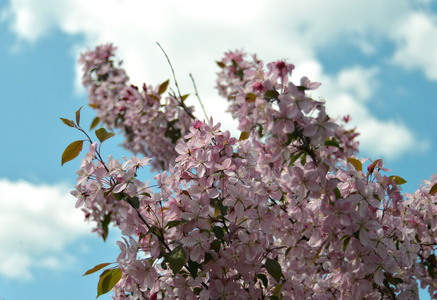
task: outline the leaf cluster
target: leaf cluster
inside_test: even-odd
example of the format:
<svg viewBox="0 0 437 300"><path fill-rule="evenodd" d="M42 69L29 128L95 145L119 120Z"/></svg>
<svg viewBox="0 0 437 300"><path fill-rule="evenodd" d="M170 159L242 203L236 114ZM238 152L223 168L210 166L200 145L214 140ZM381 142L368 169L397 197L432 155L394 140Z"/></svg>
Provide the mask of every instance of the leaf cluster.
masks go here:
<svg viewBox="0 0 437 300"><path fill-rule="evenodd" d="M84 140L78 140L69 144L64 151L62 155L61 162L61 166L68 162L74 159L81 153L83 146ZM76 118L76 122L70 119L60 118L63 123L70 127L75 128L84 133L88 139L88 140L92 145L92 141L86 133L80 126L80 113L82 107L77 110L75 114ZM102 143L115 135L114 133L108 131L104 128L100 128L95 130L95 134L98 140ZM98 119L94 119L91 125L91 129L95 127L99 121Z"/></svg>

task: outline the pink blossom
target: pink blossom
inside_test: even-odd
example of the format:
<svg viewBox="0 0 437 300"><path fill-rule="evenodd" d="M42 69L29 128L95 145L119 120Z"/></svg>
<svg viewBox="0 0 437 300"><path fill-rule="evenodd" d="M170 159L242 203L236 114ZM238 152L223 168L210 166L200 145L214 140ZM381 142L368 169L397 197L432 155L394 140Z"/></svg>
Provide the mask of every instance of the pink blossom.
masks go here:
<svg viewBox="0 0 437 300"><path fill-rule="evenodd" d="M273 298L296 299L377 299L393 297L392 293L402 299L417 298L418 281L434 295L437 290L430 266L434 266L437 241L437 196L432 190L437 182L435 174L413 194L402 195L400 186L391 182L382 160L358 159L357 131L345 128L325 113L325 103L313 99L305 93L321 85L302 76L299 87L290 82L293 65L280 60L266 65L254 56L249 60L243 51L229 51L219 63L217 89L229 102L229 110L243 132L239 140L212 120L202 122L194 117L192 110L173 94L165 98L158 87L143 85L142 89L131 85L125 71L115 62L113 45L105 45L83 54L80 61L84 68L83 81L89 92L89 100L103 123L111 129L118 129L124 135L126 148L145 157L133 156L122 163L111 156L103 161L98 143L92 143L77 172L77 183L72 194L96 233L105 239L113 225L125 235L118 243L120 254L116 260L123 275L114 288L114 299L138 298L143 299L264 299ZM138 178L141 167L149 164L155 169L167 170L155 176L156 184L150 186Z"/></svg>

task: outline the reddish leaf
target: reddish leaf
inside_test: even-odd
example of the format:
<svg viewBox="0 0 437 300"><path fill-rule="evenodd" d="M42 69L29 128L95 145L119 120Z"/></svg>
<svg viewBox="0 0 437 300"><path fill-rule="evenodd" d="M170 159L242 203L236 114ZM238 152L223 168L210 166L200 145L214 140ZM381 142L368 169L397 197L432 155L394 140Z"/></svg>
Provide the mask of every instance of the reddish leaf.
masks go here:
<svg viewBox="0 0 437 300"><path fill-rule="evenodd" d="M186 94L182 96L181 99L183 101L185 101L188 97L190 94Z"/></svg>
<svg viewBox="0 0 437 300"><path fill-rule="evenodd" d="M62 155L62 158L61 165L65 164L67 162L72 160L78 156L82 149L83 145L83 140L78 140L80 141L76 141L67 146Z"/></svg>
<svg viewBox="0 0 437 300"><path fill-rule="evenodd" d="M111 264L112 263L104 263L97 265L91 269L89 269L85 274L81 275L84 276L94 273Z"/></svg>
<svg viewBox="0 0 437 300"><path fill-rule="evenodd" d="M169 84L169 80L168 80L164 82L159 86L158 93L159 94L163 94L166 90Z"/></svg>
<svg viewBox="0 0 437 300"><path fill-rule="evenodd" d="M100 122L100 118L99 117L95 117L92 122L90 127L90 131L91 130L96 127L99 123Z"/></svg>
<svg viewBox="0 0 437 300"><path fill-rule="evenodd" d="M250 134L249 132L241 132L239 139L240 141L245 140L249 138Z"/></svg>
<svg viewBox="0 0 437 300"><path fill-rule="evenodd" d="M74 121L68 119L62 118L60 118L64 124L65 124L70 127L75 127L75 125Z"/></svg>
<svg viewBox="0 0 437 300"><path fill-rule="evenodd" d="M432 195L437 193L437 183L433 185L430 190L429 194Z"/></svg>
<svg viewBox="0 0 437 300"><path fill-rule="evenodd" d="M112 290L112 289L115 285L121 278L122 274L122 271L118 268L114 268L116 269L109 270L105 270L100 277L97 288L97 298L101 295L105 294Z"/></svg>
<svg viewBox="0 0 437 300"><path fill-rule="evenodd" d="M362 171L362 164L358 159L352 158L347 158L347 161L352 164L357 171Z"/></svg>
<svg viewBox="0 0 437 300"><path fill-rule="evenodd" d="M116 134L109 132L107 132L106 129L102 128L95 130L95 133L100 142L102 143L106 140L114 136Z"/></svg>
<svg viewBox="0 0 437 300"><path fill-rule="evenodd" d="M219 61L216 61L217 65L221 68L225 68L226 66L223 62Z"/></svg>
<svg viewBox="0 0 437 300"><path fill-rule="evenodd" d="M149 97L159 102L160 102L160 99L156 96L152 94L148 95L148 97Z"/></svg>
<svg viewBox="0 0 437 300"><path fill-rule="evenodd" d="M77 110L75 114L76 116L76 123L79 127L80 123L80 110L81 110L83 106L81 107Z"/></svg>
<svg viewBox="0 0 437 300"><path fill-rule="evenodd" d="M252 93L247 93L249 94L246 94L245 98L246 102L255 102L255 101L257 97L256 95Z"/></svg>
<svg viewBox="0 0 437 300"><path fill-rule="evenodd" d="M407 182L406 180L401 177L394 175L393 176L389 176L390 182L390 184L393 184L395 181L397 185L401 185Z"/></svg>
<svg viewBox="0 0 437 300"><path fill-rule="evenodd" d="M368 170L370 174L372 174L375 168L379 161L381 161L381 159L379 159L375 160L372 164L372 165L369 166Z"/></svg>

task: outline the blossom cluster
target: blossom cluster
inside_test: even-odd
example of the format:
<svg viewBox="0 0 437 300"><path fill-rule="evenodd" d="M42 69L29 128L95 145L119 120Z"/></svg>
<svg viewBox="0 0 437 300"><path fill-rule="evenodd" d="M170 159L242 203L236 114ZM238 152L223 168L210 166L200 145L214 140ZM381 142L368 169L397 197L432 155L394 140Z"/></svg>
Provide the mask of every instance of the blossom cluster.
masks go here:
<svg viewBox="0 0 437 300"><path fill-rule="evenodd" d="M155 87L143 84L141 91L137 86L129 84L129 79L125 71L121 66L121 63L117 64L114 59L115 48L110 44L106 45L97 47L95 51L89 51L81 55L79 62L83 68L83 77L82 81L89 94L89 105L95 109L98 115L98 120L109 128L118 129L120 133L124 134L125 139L123 146L134 153L154 158L151 164L155 170L165 170L173 163L176 156L175 145L179 138L185 135L191 123L191 112L193 108L185 106L183 102L186 96L169 95L163 99L162 95L167 87L168 81Z"/></svg>
<svg viewBox="0 0 437 300"><path fill-rule="evenodd" d="M290 81L294 66L284 61L269 62L266 71L255 55L250 62L243 51L228 52L218 64L221 69L217 83L220 94L230 101L229 111L239 122L241 136L237 139L212 120L202 121L192 118L178 100L167 102L174 114L164 114L157 105L156 112L166 125L178 118L182 137L162 144L176 153L167 157L151 150L163 137L154 137L157 128L142 122L144 101L161 97L157 92L138 94L131 103L122 99L130 89L123 71L114 67L109 59L113 54L113 48L106 45L84 55L82 60L87 62L85 84L90 88L90 102L98 109L101 120L108 126L119 129L135 141L124 145L132 150L145 154L146 158L131 157L123 163L111 157L106 162L97 157L98 145L90 144L90 151L82 162L74 195L78 198L76 207L82 207L87 218L96 222L98 235L106 237L109 223L118 226L124 236L119 242L120 254L116 261L123 275L114 287L114 299L418 299L419 283L436 299L437 194L433 188L437 182L436 174L415 193L402 196L400 186L404 180L397 176L386 176L389 171L381 160L357 159L358 147L355 130L348 130L326 114L324 102L312 99L308 93L320 85L303 76L297 86ZM137 179L138 168L157 161L168 170L156 175L157 190ZM120 115L120 105L125 107L124 114Z"/></svg>

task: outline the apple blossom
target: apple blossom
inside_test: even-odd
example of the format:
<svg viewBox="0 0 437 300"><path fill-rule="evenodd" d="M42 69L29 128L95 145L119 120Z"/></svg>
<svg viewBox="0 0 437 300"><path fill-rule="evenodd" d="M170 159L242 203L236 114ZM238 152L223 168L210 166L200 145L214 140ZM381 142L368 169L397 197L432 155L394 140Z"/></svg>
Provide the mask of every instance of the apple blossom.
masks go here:
<svg viewBox="0 0 437 300"><path fill-rule="evenodd" d="M239 122L240 138L235 138L212 119L204 121L195 118L192 108L186 106L184 96L172 94L163 98L168 81L155 88L144 85L142 91L128 83L126 72L113 61L115 47L106 44L82 55L81 62L84 68L83 81L89 92L90 105L96 109L100 122L112 129L118 129L125 137L124 147L145 156L125 158L123 163L111 156L105 161L100 157L100 148L89 138L90 152L82 161L73 195L78 199L76 205L85 212L87 220L95 223L95 231L105 239L111 224L118 227L124 236L118 243L120 254L116 260L117 267L105 270L102 276L122 273L113 283L114 299L392 299L418 299L418 282L437 300L436 270L437 220L437 175L433 176L413 194L402 195L400 186L404 181L400 176L388 176L383 160L358 159L357 133L326 114L324 102L312 99L306 92L317 88L321 84L302 77L298 87L290 81L294 65L281 61L269 63L265 71L263 62L254 55L249 61L243 51L227 52L222 60L217 63L220 68L217 83L218 92L229 101L229 112ZM137 178L142 166L150 164L156 169L165 170L155 176L158 188L153 188ZM63 119L64 123L83 131L78 123ZM106 132L98 137L101 143L110 136Z"/></svg>

